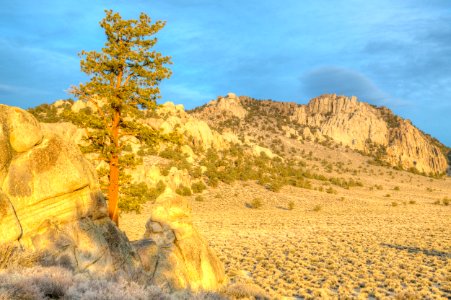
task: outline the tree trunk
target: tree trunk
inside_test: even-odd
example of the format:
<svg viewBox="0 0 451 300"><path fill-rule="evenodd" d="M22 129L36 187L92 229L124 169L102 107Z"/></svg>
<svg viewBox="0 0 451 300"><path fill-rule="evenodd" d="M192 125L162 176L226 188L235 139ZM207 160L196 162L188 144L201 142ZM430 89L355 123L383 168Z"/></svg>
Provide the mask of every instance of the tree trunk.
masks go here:
<svg viewBox="0 0 451 300"><path fill-rule="evenodd" d="M110 162L110 168L108 192L108 211L110 219L119 227L118 220L118 211L119 189L119 168L118 155L113 155Z"/></svg>
<svg viewBox="0 0 451 300"><path fill-rule="evenodd" d="M114 115L113 121L112 132L113 143L115 146L115 150L112 154L109 166L110 168L109 176L108 197L108 211L110 219L119 227L119 213L118 209L119 193L119 128L120 114L117 110Z"/></svg>

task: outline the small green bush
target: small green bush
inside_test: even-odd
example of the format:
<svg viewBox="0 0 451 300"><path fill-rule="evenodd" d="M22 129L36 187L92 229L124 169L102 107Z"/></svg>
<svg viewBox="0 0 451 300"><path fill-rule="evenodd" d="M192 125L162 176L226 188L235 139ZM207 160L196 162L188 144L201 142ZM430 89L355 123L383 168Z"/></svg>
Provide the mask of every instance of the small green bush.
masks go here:
<svg viewBox="0 0 451 300"><path fill-rule="evenodd" d="M313 209L313 211L317 212L321 210L322 209L321 205L315 205Z"/></svg>
<svg viewBox="0 0 451 300"><path fill-rule="evenodd" d="M262 200L259 198L255 198L249 203L249 207L253 209L257 209L262 207L263 205Z"/></svg>
<svg viewBox="0 0 451 300"><path fill-rule="evenodd" d="M193 183L192 182L191 189L194 194L195 193L200 193L206 189L207 188L205 184L201 181Z"/></svg>
<svg viewBox="0 0 451 300"><path fill-rule="evenodd" d="M293 210L295 205L293 201L290 201L288 204L288 208L289 210Z"/></svg>
<svg viewBox="0 0 451 300"><path fill-rule="evenodd" d="M337 194L338 192L336 190L331 187L330 187L326 189L326 193L333 194Z"/></svg>
<svg viewBox="0 0 451 300"><path fill-rule="evenodd" d="M192 194L192 192L190 188L183 185L181 185L176 189L176 193L182 196L191 196Z"/></svg>

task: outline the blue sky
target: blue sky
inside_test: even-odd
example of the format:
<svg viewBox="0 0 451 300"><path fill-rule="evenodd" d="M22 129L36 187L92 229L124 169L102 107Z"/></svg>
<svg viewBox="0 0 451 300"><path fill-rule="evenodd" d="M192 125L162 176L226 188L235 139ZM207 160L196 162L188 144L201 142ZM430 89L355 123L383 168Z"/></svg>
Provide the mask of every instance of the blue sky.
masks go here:
<svg viewBox="0 0 451 300"><path fill-rule="evenodd" d="M167 25L159 34L158 50L173 57L173 77L162 84L162 101L172 101L192 108L229 92L265 99L306 103L311 98L324 93L333 93L358 96L362 101L387 106L446 144L451 146L451 0L319 0L311 1L289 0L230 0L226 1L202 0L90 1L86 0L70 1L66 0L14 1L0 0L0 103L19 106L24 108L69 97L66 91L71 85L86 81L86 77L80 72L78 52L82 50L99 50L104 42L104 35L98 23L104 16L104 9L112 9L119 12L125 18L136 18L142 10L155 19L167 20Z"/></svg>

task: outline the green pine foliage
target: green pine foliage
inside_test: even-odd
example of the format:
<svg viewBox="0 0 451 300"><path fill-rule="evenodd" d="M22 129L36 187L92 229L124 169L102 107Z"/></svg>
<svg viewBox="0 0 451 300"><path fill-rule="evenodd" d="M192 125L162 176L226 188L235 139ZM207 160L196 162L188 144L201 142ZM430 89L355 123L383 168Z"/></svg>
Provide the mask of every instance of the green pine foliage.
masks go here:
<svg viewBox="0 0 451 300"><path fill-rule="evenodd" d="M165 189L165 184L160 180L155 187L149 188L146 183L142 182L138 183L131 183L121 186L121 195L119 203L119 207L121 210L126 212L133 211L140 213L142 205L149 201L155 201L157 197L163 193Z"/></svg>

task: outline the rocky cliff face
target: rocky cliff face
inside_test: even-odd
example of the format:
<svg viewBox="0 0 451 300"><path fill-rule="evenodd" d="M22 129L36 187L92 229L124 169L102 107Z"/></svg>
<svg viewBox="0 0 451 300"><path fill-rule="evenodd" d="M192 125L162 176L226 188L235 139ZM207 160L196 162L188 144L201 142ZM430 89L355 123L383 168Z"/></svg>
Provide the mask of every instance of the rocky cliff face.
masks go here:
<svg viewBox="0 0 451 300"><path fill-rule="evenodd" d="M354 149L370 152L372 147L379 147L383 153L380 158L393 166L398 166L405 169L413 169L428 174L441 174L445 172L447 165L446 158L435 144L408 121L394 115L387 108L376 108L366 103L360 102L354 97L347 97L332 95L324 95L310 101L308 105L298 107L295 111L292 120L298 123L312 127L318 127L322 134Z"/></svg>
<svg viewBox="0 0 451 300"><path fill-rule="evenodd" d="M192 111L193 116L206 120L213 128L224 125L233 126L236 132L244 131L248 133L258 127L271 129L263 124L274 124L270 127L279 127L284 135L320 142L329 139L354 149L362 151L374 156L379 160L384 161L390 165L413 170L428 174L442 174L446 172L447 166L447 161L436 142L421 132L408 121L396 116L388 108L378 108L363 102L359 102L356 97L348 97L333 95L324 95L313 99L306 105L300 105L293 103L276 102L266 100L260 101L247 97L239 97L239 104L235 97L225 97L218 100L212 101L205 106ZM234 122L219 121L218 114L231 119L235 118ZM226 109L230 109L230 113L224 113ZM228 100L231 104L225 104Z"/></svg>
<svg viewBox="0 0 451 300"><path fill-rule="evenodd" d="M146 282L150 282L171 290L185 288L208 290L217 289L225 282L224 272L221 263L196 231L190 220L190 211L186 201L170 195L170 191L158 199L157 213L151 215L152 224L159 224L168 236L172 234L171 246L162 243L155 230L148 234L146 241L139 241L132 245L124 234L107 218L106 203L100 188L94 169L76 146L45 126L41 126L32 115L18 108L0 105L0 246L11 246L43 253L55 264L62 265L77 272L90 272L93 276L100 275L123 274L130 277L141 274ZM151 225L152 231L157 225Z"/></svg>

